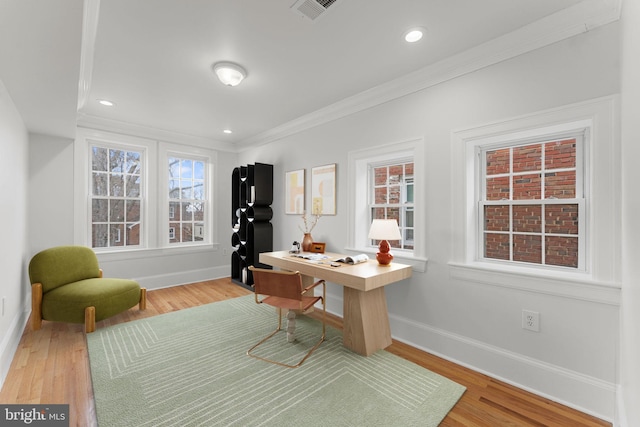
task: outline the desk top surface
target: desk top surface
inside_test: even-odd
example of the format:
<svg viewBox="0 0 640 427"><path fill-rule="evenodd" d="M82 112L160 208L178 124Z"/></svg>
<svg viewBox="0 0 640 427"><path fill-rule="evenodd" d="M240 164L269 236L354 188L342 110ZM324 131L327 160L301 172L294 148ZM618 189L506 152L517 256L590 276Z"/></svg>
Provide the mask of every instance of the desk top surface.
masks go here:
<svg viewBox="0 0 640 427"><path fill-rule="evenodd" d="M388 266L380 266L376 260L370 260L366 262L353 265L339 262L340 267L332 267L330 262L346 256L342 254L332 253L324 253L329 258L318 261L297 257L287 251L261 253L258 258L261 263L292 271L300 271L300 273L329 281L333 283L363 291L367 291L411 277L412 273L412 266L393 262ZM310 253L301 253L301 255L319 255Z"/></svg>

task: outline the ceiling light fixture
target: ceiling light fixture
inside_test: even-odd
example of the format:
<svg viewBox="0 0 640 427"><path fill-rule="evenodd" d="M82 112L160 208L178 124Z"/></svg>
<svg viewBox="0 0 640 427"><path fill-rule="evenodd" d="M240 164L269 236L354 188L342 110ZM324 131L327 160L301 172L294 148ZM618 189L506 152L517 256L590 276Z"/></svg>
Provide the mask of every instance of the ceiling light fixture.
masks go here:
<svg viewBox="0 0 640 427"><path fill-rule="evenodd" d="M114 106L114 103L108 100L102 99L98 100L98 101L102 106L107 106L109 107Z"/></svg>
<svg viewBox="0 0 640 427"><path fill-rule="evenodd" d="M423 35L426 30L424 28L420 27L416 27L409 30L404 33L404 38L406 42L412 43L416 42L422 39Z"/></svg>
<svg viewBox="0 0 640 427"><path fill-rule="evenodd" d="M232 132L233 131L229 129L225 129L224 128L223 133L227 134L231 134Z"/></svg>
<svg viewBox="0 0 640 427"><path fill-rule="evenodd" d="M242 80L246 78L247 74L246 70L239 65L234 63L228 62L220 62L213 65L213 69L217 76L220 81L224 84L228 86L237 86Z"/></svg>

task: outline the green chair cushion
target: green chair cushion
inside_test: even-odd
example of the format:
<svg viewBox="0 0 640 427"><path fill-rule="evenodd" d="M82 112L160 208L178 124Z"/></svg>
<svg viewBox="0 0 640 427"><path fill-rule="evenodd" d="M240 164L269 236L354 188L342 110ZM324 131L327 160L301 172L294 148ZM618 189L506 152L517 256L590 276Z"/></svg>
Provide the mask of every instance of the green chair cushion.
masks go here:
<svg viewBox="0 0 640 427"><path fill-rule="evenodd" d="M138 304L140 297L140 286L136 281L125 279L103 278L91 278L60 286L43 294L42 318L46 320L76 323L84 323L84 311L86 307L92 306L96 307L95 321L100 321L124 311Z"/></svg>
<svg viewBox="0 0 640 427"><path fill-rule="evenodd" d="M51 290L63 285L85 279L98 278L100 274L98 261L96 256L92 249L84 246L60 246L41 251L32 258L29 265L29 274L31 283L41 283L45 294Z"/></svg>

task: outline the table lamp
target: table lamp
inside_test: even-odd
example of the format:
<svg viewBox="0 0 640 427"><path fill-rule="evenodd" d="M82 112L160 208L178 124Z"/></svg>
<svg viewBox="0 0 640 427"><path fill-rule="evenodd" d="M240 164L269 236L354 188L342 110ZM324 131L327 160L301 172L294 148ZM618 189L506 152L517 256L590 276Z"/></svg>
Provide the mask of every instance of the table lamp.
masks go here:
<svg viewBox="0 0 640 427"><path fill-rule="evenodd" d="M394 256L390 252L390 246L387 240L400 240L401 236L397 221L393 219L374 219L371 225L368 237L369 239L380 240L379 247L379 252L375 255L379 265L385 266L389 266Z"/></svg>

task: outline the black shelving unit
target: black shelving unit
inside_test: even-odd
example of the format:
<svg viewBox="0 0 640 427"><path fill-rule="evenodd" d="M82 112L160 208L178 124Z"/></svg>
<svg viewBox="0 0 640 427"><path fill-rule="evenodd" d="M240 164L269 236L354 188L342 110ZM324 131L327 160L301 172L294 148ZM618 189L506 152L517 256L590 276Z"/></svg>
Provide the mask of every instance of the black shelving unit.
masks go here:
<svg viewBox="0 0 640 427"><path fill-rule="evenodd" d="M251 265L262 268L273 268L268 265L259 263L259 253L273 251L273 228L271 222L273 215L271 205L273 201L273 165L261 163L256 163L234 168L232 175L232 187L231 216L233 232L231 239L234 250L231 256L231 278L233 282L250 290L253 283L253 277L247 267Z"/></svg>

